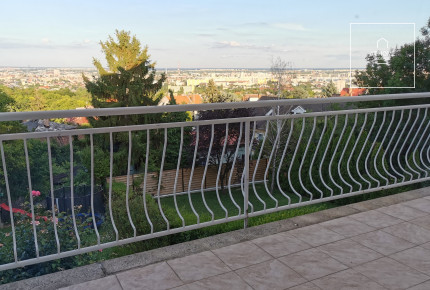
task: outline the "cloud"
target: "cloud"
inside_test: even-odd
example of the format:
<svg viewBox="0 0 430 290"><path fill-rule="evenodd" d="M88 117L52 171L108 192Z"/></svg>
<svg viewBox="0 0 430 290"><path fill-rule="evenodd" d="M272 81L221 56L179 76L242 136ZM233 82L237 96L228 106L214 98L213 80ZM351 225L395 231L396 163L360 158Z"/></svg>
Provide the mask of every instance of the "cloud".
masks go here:
<svg viewBox="0 0 430 290"><path fill-rule="evenodd" d="M289 51L286 47L278 46L277 46L273 44L269 45L261 45L245 43L241 43L237 41L221 41L213 43L212 48L219 49L233 49L252 50L270 52L285 52Z"/></svg>
<svg viewBox="0 0 430 290"><path fill-rule="evenodd" d="M299 31L303 31L307 30L302 24L296 23L287 23L282 22L278 23L274 23L270 25L273 27L278 28L286 30Z"/></svg>
<svg viewBox="0 0 430 290"><path fill-rule="evenodd" d="M0 38L0 49L6 50L9 49L15 50L20 49L72 49L87 48L95 45L93 42L87 39L80 41L73 41L68 43L62 44L55 44L51 39L47 38L43 38L38 41L31 41L19 39L9 38Z"/></svg>
<svg viewBox="0 0 430 290"><path fill-rule="evenodd" d="M307 30L303 25L299 23L281 22L248 22L238 26L244 27L263 28L276 28L285 30L298 31L305 31Z"/></svg>
<svg viewBox="0 0 430 290"><path fill-rule="evenodd" d="M212 37L216 36L216 34L210 33L197 33L194 35L201 37Z"/></svg>

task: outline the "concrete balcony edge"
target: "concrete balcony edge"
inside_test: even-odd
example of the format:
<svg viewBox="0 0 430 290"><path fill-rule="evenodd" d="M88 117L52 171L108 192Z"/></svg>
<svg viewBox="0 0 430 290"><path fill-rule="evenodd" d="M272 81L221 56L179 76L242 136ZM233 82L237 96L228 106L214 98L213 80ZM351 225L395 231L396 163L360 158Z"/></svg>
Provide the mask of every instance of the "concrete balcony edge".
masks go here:
<svg viewBox="0 0 430 290"><path fill-rule="evenodd" d="M191 241L160 248L108 260L101 262L41 276L1 285L0 289L56 289L89 281L94 280L135 268L145 266L159 262L219 248L246 241L322 222L399 203L423 197L429 195L427 187L397 194L361 202L338 207L313 213L239 230L229 232Z"/></svg>

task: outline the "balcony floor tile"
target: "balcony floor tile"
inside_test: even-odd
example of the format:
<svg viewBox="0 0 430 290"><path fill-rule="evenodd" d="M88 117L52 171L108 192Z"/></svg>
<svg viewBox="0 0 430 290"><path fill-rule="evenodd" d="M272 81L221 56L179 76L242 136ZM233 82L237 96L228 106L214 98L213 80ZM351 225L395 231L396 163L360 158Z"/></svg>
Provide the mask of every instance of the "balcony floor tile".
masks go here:
<svg viewBox="0 0 430 290"><path fill-rule="evenodd" d="M403 220L394 217L383 213L376 210L373 210L369 211L351 215L350 218L366 224L372 227L377 228L382 228L397 224L403 222Z"/></svg>
<svg viewBox="0 0 430 290"><path fill-rule="evenodd" d="M250 242L241 243L214 250L213 249L213 253L217 256L226 264L232 269L235 270L244 267L256 264L272 259L272 257L254 244Z"/></svg>
<svg viewBox="0 0 430 290"><path fill-rule="evenodd" d="M320 250L324 252L333 258L337 260L350 267L356 266L360 264L368 262L383 257L380 253L374 251L352 240L342 240L340 241L324 245L318 248Z"/></svg>
<svg viewBox="0 0 430 290"><path fill-rule="evenodd" d="M236 269L236 273L244 280L255 289L280 290L301 284L307 282L306 280L294 271L280 262L276 260L272 260L237 270Z"/></svg>
<svg viewBox="0 0 430 290"><path fill-rule="evenodd" d="M274 257L279 257L311 248L312 246L293 236L289 234L282 233L252 240L252 242L261 248Z"/></svg>
<svg viewBox="0 0 430 290"><path fill-rule="evenodd" d="M348 267L336 260L332 258L325 253L317 249L311 249L279 258L279 260L291 268L305 278L311 280L319 278L339 271L347 269Z"/></svg>
<svg viewBox="0 0 430 290"><path fill-rule="evenodd" d="M183 283L174 272L166 262L156 264L147 266L146 267L131 270L117 274L118 279L121 285L125 289L140 289L157 290L168 289L182 285Z"/></svg>
<svg viewBox="0 0 430 290"><path fill-rule="evenodd" d="M383 229L383 231L403 239L419 245L430 241L430 231L411 223L406 222L400 224L394 225Z"/></svg>
<svg viewBox="0 0 430 290"><path fill-rule="evenodd" d="M200 253L168 261L168 263L173 270L174 270L181 280L187 283L228 272L230 271L229 267L223 263L220 259L211 252L209 251Z"/></svg>
<svg viewBox="0 0 430 290"><path fill-rule="evenodd" d="M338 272L322 278L312 281L316 285L321 289L325 290L342 289L368 290L383 290L387 288L385 288L374 281L363 275L351 269L349 269L344 271Z"/></svg>
<svg viewBox="0 0 430 290"><path fill-rule="evenodd" d="M390 258L385 257L356 267L353 269L373 280L379 284L389 289L397 290L398 289L406 289L421 283L430 279L430 277L416 270L402 264Z"/></svg>

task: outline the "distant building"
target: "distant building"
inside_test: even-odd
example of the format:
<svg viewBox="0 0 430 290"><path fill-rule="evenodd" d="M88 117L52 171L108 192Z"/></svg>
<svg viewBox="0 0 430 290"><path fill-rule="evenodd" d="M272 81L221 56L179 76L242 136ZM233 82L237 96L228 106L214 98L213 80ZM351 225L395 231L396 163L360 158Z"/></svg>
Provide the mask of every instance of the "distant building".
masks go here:
<svg viewBox="0 0 430 290"><path fill-rule="evenodd" d="M188 95L184 95L174 96L174 98L176 102L176 104L180 105L183 104L199 104L203 103L203 99L201 95L199 94L190 94ZM170 103L170 96L165 96L159 101L158 106L167 105Z"/></svg>
<svg viewBox="0 0 430 290"><path fill-rule="evenodd" d="M351 92L350 89L351 88L345 88L340 92L340 96L357 96L365 94L366 90L365 88L352 88Z"/></svg>

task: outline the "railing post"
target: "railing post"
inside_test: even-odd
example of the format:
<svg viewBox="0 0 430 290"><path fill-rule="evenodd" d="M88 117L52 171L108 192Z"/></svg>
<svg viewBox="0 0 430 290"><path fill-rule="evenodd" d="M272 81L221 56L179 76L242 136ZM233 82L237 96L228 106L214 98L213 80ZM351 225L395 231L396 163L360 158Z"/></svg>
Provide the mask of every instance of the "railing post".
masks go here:
<svg viewBox="0 0 430 290"><path fill-rule="evenodd" d="M244 191L244 216L245 214L244 221L244 228L248 228L248 213L249 191L249 171L250 149L250 121L246 121L245 124L245 139L244 170L244 187L243 185Z"/></svg>

